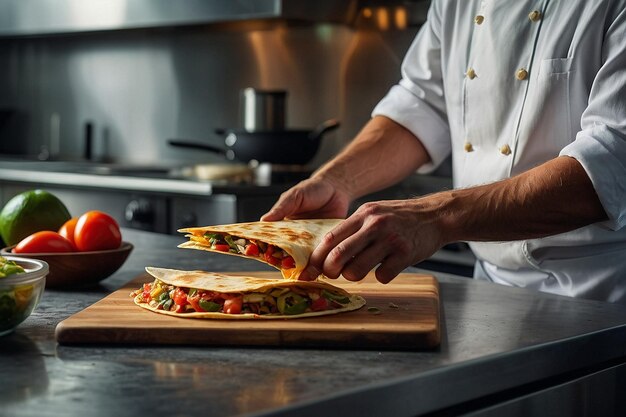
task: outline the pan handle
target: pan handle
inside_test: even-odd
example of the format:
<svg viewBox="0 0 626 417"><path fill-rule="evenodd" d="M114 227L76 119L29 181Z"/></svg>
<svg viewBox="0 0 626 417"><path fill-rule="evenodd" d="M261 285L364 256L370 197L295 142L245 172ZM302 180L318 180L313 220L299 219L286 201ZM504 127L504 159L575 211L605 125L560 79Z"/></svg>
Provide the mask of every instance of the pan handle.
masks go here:
<svg viewBox="0 0 626 417"><path fill-rule="evenodd" d="M316 140L320 139L323 134L336 129L341 125L337 119L330 119L320 123L309 135L310 140Z"/></svg>
<svg viewBox="0 0 626 417"><path fill-rule="evenodd" d="M198 149L207 151L217 153L221 155L226 155L227 151L219 147L208 144L188 141L184 140L176 139L168 139L168 144L172 146L177 147L192 149Z"/></svg>

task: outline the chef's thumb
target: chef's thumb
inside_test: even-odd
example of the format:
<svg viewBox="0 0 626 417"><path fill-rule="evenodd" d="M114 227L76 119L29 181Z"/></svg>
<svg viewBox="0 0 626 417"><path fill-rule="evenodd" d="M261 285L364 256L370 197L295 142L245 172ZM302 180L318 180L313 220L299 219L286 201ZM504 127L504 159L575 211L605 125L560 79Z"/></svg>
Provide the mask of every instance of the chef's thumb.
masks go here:
<svg viewBox="0 0 626 417"><path fill-rule="evenodd" d="M273 208L272 209L263 215L261 216L260 220L263 221L277 221L285 219L281 209Z"/></svg>

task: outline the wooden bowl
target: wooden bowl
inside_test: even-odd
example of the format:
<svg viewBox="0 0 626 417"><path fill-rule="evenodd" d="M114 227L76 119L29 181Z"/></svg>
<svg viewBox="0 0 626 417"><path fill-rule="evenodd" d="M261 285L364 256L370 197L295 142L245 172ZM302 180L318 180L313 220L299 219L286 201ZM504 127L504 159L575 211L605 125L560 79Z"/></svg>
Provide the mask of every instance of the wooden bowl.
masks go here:
<svg viewBox="0 0 626 417"><path fill-rule="evenodd" d="M133 245L128 242L122 242L121 246L116 249L99 251L59 253L23 253L17 254L12 252L13 246L7 247L0 250L0 256L22 257L42 260L49 264L49 272L46 278L46 288L77 287L92 285L101 281L116 272L123 264L133 249Z"/></svg>

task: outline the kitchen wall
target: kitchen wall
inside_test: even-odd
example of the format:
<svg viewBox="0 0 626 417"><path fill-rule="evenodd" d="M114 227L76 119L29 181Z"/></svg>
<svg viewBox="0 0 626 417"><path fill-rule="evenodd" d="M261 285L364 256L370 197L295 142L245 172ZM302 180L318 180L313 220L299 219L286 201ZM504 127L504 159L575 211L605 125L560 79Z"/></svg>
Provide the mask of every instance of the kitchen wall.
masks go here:
<svg viewBox="0 0 626 417"><path fill-rule="evenodd" d="M312 128L327 118L338 118L343 126L325 137L320 150L312 165L317 166L340 150L368 119L373 106L399 78L401 60L416 32L416 27L390 31L355 28L340 24L269 22L250 22L170 28L115 31L41 37L0 38L0 109L11 110L5 121L0 120L0 153L23 153L32 156L51 154L54 158L75 159L83 157L86 122L92 122L94 127L94 157L121 163L146 164L172 164L223 161L220 155L174 148L166 144L167 138L185 138L207 140L218 146L222 140L212 133L216 127L239 127L239 91L246 87L287 90L287 125L293 128Z"/></svg>

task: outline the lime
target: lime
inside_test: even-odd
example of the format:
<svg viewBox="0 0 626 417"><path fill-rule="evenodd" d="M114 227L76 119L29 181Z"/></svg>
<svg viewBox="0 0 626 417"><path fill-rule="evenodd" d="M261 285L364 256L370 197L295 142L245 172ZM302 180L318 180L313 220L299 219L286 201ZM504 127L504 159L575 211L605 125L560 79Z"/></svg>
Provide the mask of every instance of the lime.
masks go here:
<svg viewBox="0 0 626 417"><path fill-rule="evenodd" d="M49 230L56 231L71 217L69 211L61 200L49 192L42 190L32 190L19 194L9 200L0 213L0 234L2 238L7 245L13 245L35 232L45 230Z"/></svg>

